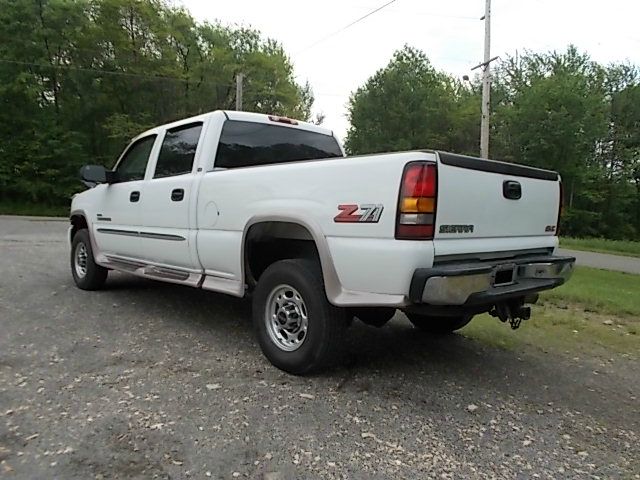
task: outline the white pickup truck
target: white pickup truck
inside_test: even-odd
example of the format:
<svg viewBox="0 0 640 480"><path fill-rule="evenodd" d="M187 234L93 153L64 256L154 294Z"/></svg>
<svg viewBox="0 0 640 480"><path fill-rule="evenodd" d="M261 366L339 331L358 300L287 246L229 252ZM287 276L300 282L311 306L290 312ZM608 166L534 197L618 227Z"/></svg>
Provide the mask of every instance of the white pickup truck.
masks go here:
<svg viewBox="0 0 640 480"><path fill-rule="evenodd" d="M90 189L73 197L70 216L71 271L78 287L88 290L101 288L110 270L120 270L144 277L243 297L251 292L254 324L263 353L278 368L299 375L336 362L345 330L354 317L380 327L400 308L417 328L434 333L450 332L465 326L475 314L489 312L515 327L531 313L526 303L536 302L537 292L561 285L571 274L575 258L555 256L561 198L560 178L556 172L435 151L418 151L347 157L332 132L318 126L281 117L242 112L216 111L152 129L133 139L111 171L97 165L82 167L81 178Z"/></svg>

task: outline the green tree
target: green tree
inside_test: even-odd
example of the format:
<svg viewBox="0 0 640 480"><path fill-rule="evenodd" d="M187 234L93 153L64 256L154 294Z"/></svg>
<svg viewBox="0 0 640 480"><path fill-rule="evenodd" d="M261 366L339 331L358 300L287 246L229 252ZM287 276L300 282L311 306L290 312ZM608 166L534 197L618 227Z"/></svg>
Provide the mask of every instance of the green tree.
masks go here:
<svg viewBox="0 0 640 480"><path fill-rule="evenodd" d="M477 127L479 104L479 100L475 107L472 98L476 95L447 75L435 70L424 53L411 47L407 46L396 52L388 65L374 74L368 81L351 96L349 103L349 117L351 125L345 144L347 150L354 154L427 148L450 150L472 153L477 143Z"/></svg>
<svg viewBox="0 0 640 480"><path fill-rule="evenodd" d="M602 87L603 73L601 67L571 46L565 54L535 54L507 59L503 68L498 70L497 81L507 93L495 108L497 142L494 146L494 153L505 159L560 171L568 188L568 204L572 207L575 190L587 179L589 167L593 164L596 144L606 132L606 112Z"/></svg>
<svg viewBox="0 0 640 480"><path fill-rule="evenodd" d="M529 53L517 58L509 56L500 66L495 75L496 99L493 106L492 152L495 157L559 171L562 175L565 193L564 233L581 236L605 236L615 238L633 238L640 232L637 209L638 205L633 186L637 160L638 137L634 129L640 119L634 91L637 87L637 75L634 68L622 65L603 67L572 46L565 52Z"/></svg>
<svg viewBox="0 0 640 480"><path fill-rule="evenodd" d="M308 118L313 100L310 88L295 81L292 64L281 46L252 29L227 27L219 24L197 23L185 9L173 7L161 0L0 0L0 167L0 202L13 201L66 206L70 195L81 187L77 179L78 167L86 163L111 164L131 136L153 125L217 109L233 109L235 102L235 76L239 71L245 74L244 106L246 110Z"/></svg>
<svg viewBox="0 0 640 480"><path fill-rule="evenodd" d="M602 218L603 226L615 236L621 238L630 238L640 236L640 86L638 82L638 71L635 67L623 64L610 66L607 72L607 97L610 101L609 131L600 153L602 165L605 175L606 200L603 205L603 213Z"/></svg>

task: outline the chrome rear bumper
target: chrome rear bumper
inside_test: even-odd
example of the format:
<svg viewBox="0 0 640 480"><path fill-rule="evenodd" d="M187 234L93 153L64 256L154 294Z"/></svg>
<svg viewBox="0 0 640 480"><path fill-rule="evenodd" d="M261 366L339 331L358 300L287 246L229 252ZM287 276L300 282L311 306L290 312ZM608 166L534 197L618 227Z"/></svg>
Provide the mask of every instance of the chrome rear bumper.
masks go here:
<svg viewBox="0 0 640 480"><path fill-rule="evenodd" d="M428 269L419 269L415 271L412 279L409 298L413 303L445 306L476 305L489 304L510 298L530 295L545 290L557 287L569 279L573 271L575 261L574 257L543 256L500 262L487 262L468 264L443 265Z"/></svg>

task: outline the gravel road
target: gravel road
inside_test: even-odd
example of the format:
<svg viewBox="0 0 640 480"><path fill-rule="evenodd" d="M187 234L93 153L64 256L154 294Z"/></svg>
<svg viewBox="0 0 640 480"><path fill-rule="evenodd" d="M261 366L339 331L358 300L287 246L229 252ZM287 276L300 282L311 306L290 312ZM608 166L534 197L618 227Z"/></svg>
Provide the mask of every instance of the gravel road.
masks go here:
<svg viewBox="0 0 640 480"><path fill-rule="evenodd" d="M323 478L372 479L459 478L640 478L640 363L612 353L610 358L579 358L548 354L537 348L524 351L501 350L457 335L437 339L417 334L401 313L385 328L377 329L355 322L349 333L349 356L342 368L307 378L290 377L270 366L261 354L251 332L247 302L186 287L155 283L120 274L111 274L105 291L84 293L73 286L69 271L65 223L4 218L0 223L0 478L99 478L306 479Z"/></svg>
<svg viewBox="0 0 640 480"><path fill-rule="evenodd" d="M608 254L593 252L559 249L559 254L563 255L576 257L576 263L579 265L608 270L624 272L634 274L640 274L640 258Z"/></svg>

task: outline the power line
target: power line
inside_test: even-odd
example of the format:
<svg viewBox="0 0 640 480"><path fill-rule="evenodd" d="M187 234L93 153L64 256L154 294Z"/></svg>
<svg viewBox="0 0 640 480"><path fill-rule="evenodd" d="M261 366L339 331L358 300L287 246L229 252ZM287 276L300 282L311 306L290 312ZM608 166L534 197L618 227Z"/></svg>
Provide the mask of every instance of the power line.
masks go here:
<svg viewBox="0 0 640 480"><path fill-rule="evenodd" d="M185 83L190 81L193 84L202 84L215 87L236 88L237 84L230 84L216 82L209 80L188 79L178 77L149 75L112 71L90 68L75 67L64 65L55 65L4 59L0 59L0 63L4 63L35 67L76 71L84 73L99 75L109 75L139 78L147 80L176 81ZM254 89L250 84L244 87L245 96L252 96L281 97L284 95L271 89ZM322 96L339 97L348 96L348 94L333 92L318 92L312 91L313 97Z"/></svg>
<svg viewBox="0 0 640 480"><path fill-rule="evenodd" d="M189 79L183 77L179 77L163 75L155 75L108 70L88 67L79 67L68 65L60 65L5 59L0 58L0 63L12 64L32 67L74 71L101 76L101 75L121 77L138 78L151 81L173 81L185 83L190 82L193 84L203 84L209 86L222 87L232 89L236 87L236 83L222 83L209 80L193 78ZM276 97L281 95L276 92L272 89L255 89L248 84L246 90L249 95L262 95ZM348 97L351 92L321 91L313 91L314 97ZM443 60L454 61L462 63L472 63L468 60L464 60L460 58L437 57L433 60Z"/></svg>
<svg viewBox="0 0 640 480"><path fill-rule="evenodd" d="M184 78L168 76L140 74L134 73L115 71L91 68L83 67L77 67L66 65L55 65L4 59L0 59L0 63L5 63L44 68L50 68L67 70L84 72L97 73L103 75L108 75L130 77L135 77L156 80L169 80L187 82L188 80ZM233 86L230 84L228 85L219 85L222 86Z"/></svg>
<svg viewBox="0 0 640 480"><path fill-rule="evenodd" d="M223 87L231 89L236 85L216 82L208 80L189 79L169 76L149 75L112 71L90 68L75 67L64 65L55 65L21 61L4 59L0 59L0 63L4 63L43 68L68 70L97 75L110 75L115 76L140 78L145 80L176 81L185 83L190 82L193 84L202 84L215 87ZM275 98L284 96L277 92L272 89L254 89L249 85L246 89L248 95L257 95Z"/></svg>
<svg viewBox="0 0 640 480"><path fill-rule="evenodd" d="M461 15L457 15L445 13L440 13L428 11L422 11L404 8L396 8L390 11L396 13L410 14L412 16L422 16L443 18L461 20L472 20L477 21L479 17L475 16Z"/></svg>
<svg viewBox="0 0 640 480"><path fill-rule="evenodd" d="M346 30L356 24L371 16L390 5L396 2L398 0L391 0L386 3L380 6L364 15L353 21L347 25L336 31L318 40L312 44L297 52L296 51L296 55L304 52L310 49L332 37Z"/></svg>

